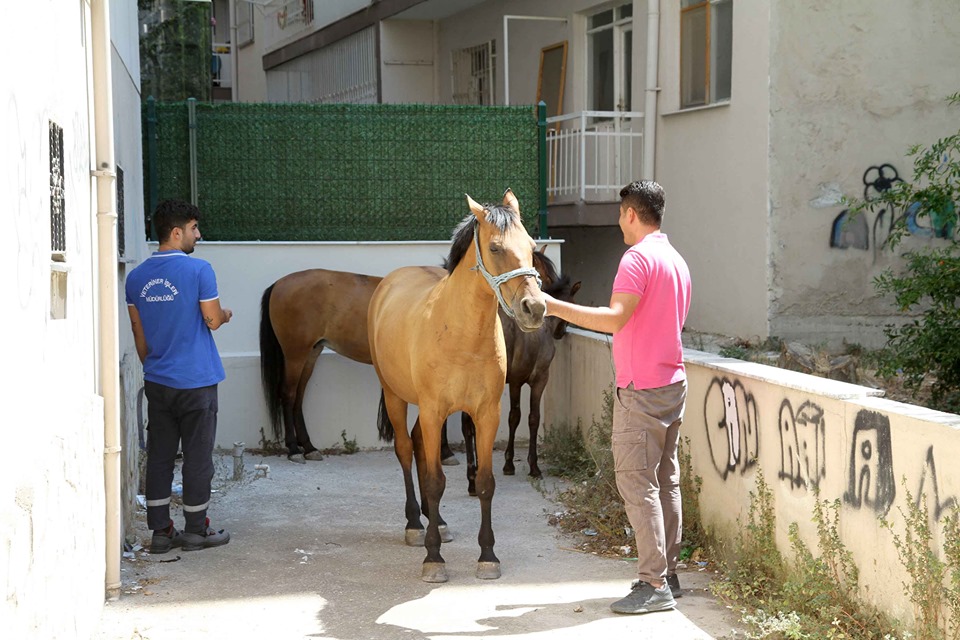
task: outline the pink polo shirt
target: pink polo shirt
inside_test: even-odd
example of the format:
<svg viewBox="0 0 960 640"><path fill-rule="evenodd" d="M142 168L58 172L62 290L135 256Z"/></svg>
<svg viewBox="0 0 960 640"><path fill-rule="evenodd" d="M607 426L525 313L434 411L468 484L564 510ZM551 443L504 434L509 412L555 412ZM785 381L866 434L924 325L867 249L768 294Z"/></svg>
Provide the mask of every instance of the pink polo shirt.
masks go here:
<svg viewBox="0 0 960 640"><path fill-rule="evenodd" d="M651 389L665 386L686 379L682 352L681 331L689 310L691 295L691 281L688 267L683 259L668 241L666 234L658 232L650 234L626 251L621 260L613 286L613 293L626 293L638 296L639 301L630 319L613 337L613 355L616 373L616 383L619 388L626 388L633 382L635 389Z"/></svg>

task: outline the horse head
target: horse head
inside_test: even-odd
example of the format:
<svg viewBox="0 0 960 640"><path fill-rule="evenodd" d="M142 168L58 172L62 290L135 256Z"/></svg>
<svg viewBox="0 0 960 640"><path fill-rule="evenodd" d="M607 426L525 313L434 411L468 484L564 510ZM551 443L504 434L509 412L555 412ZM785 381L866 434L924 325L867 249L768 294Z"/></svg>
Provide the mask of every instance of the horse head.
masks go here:
<svg viewBox="0 0 960 640"><path fill-rule="evenodd" d="M511 189L507 189L501 205L480 205L467 195L467 202L474 219L474 239L477 268L490 285L505 313L514 319L520 329L526 332L534 331L543 325L546 308L538 274L533 265L533 254L536 245L522 224L518 202Z"/></svg>

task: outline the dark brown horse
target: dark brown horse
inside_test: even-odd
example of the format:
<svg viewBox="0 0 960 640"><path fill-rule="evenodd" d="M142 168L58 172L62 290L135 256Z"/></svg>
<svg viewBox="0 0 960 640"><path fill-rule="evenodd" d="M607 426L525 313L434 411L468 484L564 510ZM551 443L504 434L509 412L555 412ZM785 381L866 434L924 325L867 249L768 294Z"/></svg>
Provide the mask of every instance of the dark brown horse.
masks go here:
<svg viewBox="0 0 960 640"><path fill-rule="evenodd" d="M504 475L515 475L514 457L515 437L521 415L521 391L524 384L530 387L528 416L529 440L527 460L531 477L543 477L538 465L537 441L540 423L540 406L543 393L549 380L549 368L556 352L555 341L562 339L566 333L567 323L556 316L549 316L537 331L523 332L501 312L501 319L508 358L506 380L509 390L510 410L508 419L509 437L505 452ZM556 298L572 302L581 285L579 281L571 285L569 276L557 274L555 264L539 252L534 255L534 262L543 282L543 290ZM466 452L468 489L469 495L476 495L475 478L477 469L474 454L475 427L469 415L463 413L461 425Z"/></svg>
<svg viewBox="0 0 960 640"><path fill-rule="evenodd" d="M478 540L481 549L476 577L490 580L500 576L500 564L495 554L491 512L495 483L492 466L492 451L500 417L500 402L505 381L507 355L498 307L498 302L524 331L536 331L544 322L545 304L533 260L534 243L523 226L516 197L508 189L501 205L482 206L467 197L471 213L456 229L446 269L408 266L389 273L376 289L369 305L368 327L373 364L382 385L380 437L393 440L405 479L407 531L422 529L412 476L412 461L416 455L418 482L429 520L425 538L426 556L422 569L422 579L430 583L447 581L445 563L440 554L441 541L439 505L446 485L440 454L441 431L446 418L458 410L469 414L475 423L478 461L476 483L481 509L481 523ZM407 405L419 406L419 417L412 433L407 433Z"/></svg>
<svg viewBox="0 0 960 640"><path fill-rule="evenodd" d="M275 437L281 438L281 424L289 459L301 463L307 459L318 460L323 457L310 440L303 415L304 392L323 348L327 347L349 359L366 364L372 364L367 333L367 310L374 291L383 278L374 276L321 269L311 269L293 273L279 279L264 291L261 302L260 343L262 386ZM445 441L443 452L443 464L457 464L456 458Z"/></svg>

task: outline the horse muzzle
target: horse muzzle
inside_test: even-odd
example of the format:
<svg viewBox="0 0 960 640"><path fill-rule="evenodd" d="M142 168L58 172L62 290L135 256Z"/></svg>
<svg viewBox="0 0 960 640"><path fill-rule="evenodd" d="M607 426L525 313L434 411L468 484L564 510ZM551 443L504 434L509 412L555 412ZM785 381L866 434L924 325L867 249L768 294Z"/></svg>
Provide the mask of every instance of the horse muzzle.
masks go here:
<svg viewBox="0 0 960 640"><path fill-rule="evenodd" d="M516 323L521 330L525 332L533 332L538 330L544 323L546 316L546 306L543 299L533 296L524 296L513 309Z"/></svg>

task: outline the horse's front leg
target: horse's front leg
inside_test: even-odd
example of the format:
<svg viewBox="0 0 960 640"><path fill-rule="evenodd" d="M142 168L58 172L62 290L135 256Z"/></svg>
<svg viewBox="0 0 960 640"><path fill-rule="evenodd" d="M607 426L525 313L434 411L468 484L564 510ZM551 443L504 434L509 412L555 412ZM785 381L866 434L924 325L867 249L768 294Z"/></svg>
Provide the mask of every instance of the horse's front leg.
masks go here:
<svg viewBox="0 0 960 640"><path fill-rule="evenodd" d="M425 415L421 406L421 415L413 432L414 452L417 463L417 470L421 491L421 498L428 516L428 524L424 544L427 553L422 565L422 581L433 583L447 582L448 578L444 560L440 553L442 539L441 524L445 525L440 516L439 507L445 487L446 481L440 458L440 431L444 420L437 416Z"/></svg>
<svg viewBox="0 0 960 640"><path fill-rule="evenodd" d="M421 501L421 513L429 520L429 515L427 503L423 498L425 494L424 474L419 473L420 463L420 458L418 454L417 460L418 468L418 480L420 489ZM420 450L422 441L421 422L418 416L413 429L413 445L415 453ZM454 538L442 516L439 516L439 529L442 542L452 542ZM423 537L422 531L417 546L423 546L424 542Z"/></svg>
<svg viewBox="0 0 960 640"><path fill-rule="evenodd" d="M475 418L476 430L477 457L478 463L476 485L481 507L481 523L478 540L481 551L475 577L482 579L496 579L501 576L500 563L494 552L495 537L493 532L491 514L493 497L495 490L495 481L492 468L492 456L494 443L499 424L500 410L499 400L491 403Z"/></svg>
<svg viewBox="0 0 960 640"><path fill-rule="evenodd" d="M467 464L467 470L468 492L469 496L477 496L476 483L477 467L475 449L475 437L476 431L474 423L468 413L462 411L461 418L461 426L465 449Z"/></svg>
<svg viewBox="0 0 960 640"><path fill-rule="evenodd" d="M503 469L504 475L515 475L514 457L515 451L515 435L520 421L521 413L520 403L522 383L516 383L510 382L509 387L510 409L508 420L509 432L508 441L505 452L505 463Z"/></svg>
<svg viewBox="0 0 960 640"><path fill-rule="evenodd" d="M529 381L530 389L530 400L528 420L530 438L527 459L529 467L529 476L541 479L542 475L538 465L538 434L541 416L540 408L542 396L548 381L548 374L545 372L534 380Z"/></svg>

